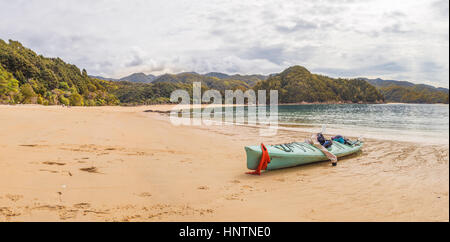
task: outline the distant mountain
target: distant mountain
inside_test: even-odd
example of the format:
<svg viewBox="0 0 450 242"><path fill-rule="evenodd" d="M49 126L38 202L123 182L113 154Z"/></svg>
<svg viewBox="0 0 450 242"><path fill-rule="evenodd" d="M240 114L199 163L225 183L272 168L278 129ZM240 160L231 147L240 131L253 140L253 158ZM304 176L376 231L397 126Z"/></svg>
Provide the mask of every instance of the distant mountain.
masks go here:
<svg viewBox="0 0 450 242"><path fill-rule="evenodd" d="M119 88L115 90L115 94L119 99L123 103L134 105L135 104L145 104L170 103L170 96L173 91L181 89L192 93L192 84L195 82L201 82L203 91L210 89L219 90L223 97L225 90L235 90L239 89L243 91L247 90L251 88L245 81L226 79L222 79L212 76L203 75L193 72L184 72L186 73L172 74L166 74L159 76L150 83L122 82L118 82Z"/></svg>
<svg viewBox="0 0 450 242"><path fill-rule="evenodd" d="M226 79L230 77L228 74L221 73L217 72L212 72L205 74L205 76L214 77L221 79Z"/></svg>
<svg viewBox="0 0 450 242"><path fill-rule="evenodd" d="M410 82L404 81L388 80L384 80L379 78L375 79L362 78L358 78L368 82L377 87L384 87L392 85L394 85L408 87L414 86L415 84Z"/></svg>
<svg viewBox="0 0 450 242"><path fill-rule="evenodd" d="M447 88L438 87L437 89L438 91L442 91L448 93L449 93L449 89Z"/></svg>
<svg viewBox="0 0 450 242"><path fill-rule="evenodd" d="M247 82L239 80L227 79L222 79L212 76L203 75L193 72L184 72L186 73L174 74L165 74L160 76L155 79L152 83L156 84L157 83L164 83L183 84L187 84L191 85L194 82L201 82L205 87L221 91L238 89L242 89L244 90L250 88L250 86Z"/></svg>
<svg viewBox="0 0 450 242"><path fill-rule="evenodd" d="M224 73L214 72L208 73L203 75L195 72L184 72L177 74L165 74L160 76L148 75L141 73L135 73L125 77L118 79L110 78L99 76L90 76L93 78L109 81L124 81L136 83L151 83L155 81L160 82L170 82L181 83L185 82L187 77L192 81L203 81L208 80L211 78L215 78L223 81L232 82L241 81L245 83L250 87L256 85L257 82L268 79L268 76L260 75L239 75L241 74L229 75Z"/></svg>
<svg viewBox="0 0 450 242"><path fill-rule="evenodd" d="M100 76L89 76L92 78L108 81L115 81L113 82L125 81L137 83L151 83L156 77L156 76L149 74L151 75L146 75L143 73L135 73L130 75L119 79L111 78Z"/></svg>
<svg viewBox="0 0 450 242"><path fill-rule="evenodd" d="M438 88L429 85L423 84L415 84L410 82L404 81L387 80L379 79L373 79L361 78L359 79L364 80L375 86L384 96L386 102L420 103L448 103L449 89L440 87Z"/></svg>
<svg viewBox="0 0 450 242"><path fill-rule="evenodd" d="M157 77L151 74L147 75L143 73L135 73L129 76L125 77L124 77L118 80L121 81L126 81L140 83L150 83Z"/></svg>
<svg viewBox="0 0 450 242"><path fill-rule="evenodd" d="M103 77L101 76L97 76L89 75L90 78L98 79L106 81L118 81L118 79L108 78Z"/></svg>

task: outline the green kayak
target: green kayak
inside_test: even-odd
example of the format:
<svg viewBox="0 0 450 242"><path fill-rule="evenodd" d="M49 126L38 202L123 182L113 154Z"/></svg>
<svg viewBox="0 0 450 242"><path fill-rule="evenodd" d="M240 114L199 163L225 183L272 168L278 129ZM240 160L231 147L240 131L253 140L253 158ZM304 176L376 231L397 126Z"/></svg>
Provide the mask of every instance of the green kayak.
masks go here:
<svg viewBox="0 0 450 242"><path fill-rule="evenodd" d="M324 153L313 145L306 143L300 143L294 142L294 143L278 145L270 145L266 146L271 161L268 165L266 170L273 170L295 166L329 160ZM335 141L333 141L333 145L326 150L338 157L342 157L350 155L360 151L363 145L363 142L357 141L352 145L343 144ZM245 148L247 156L247 167L251 170L256 170L260 162L262 155L262 150L261 146L249 146Z"/></svg>

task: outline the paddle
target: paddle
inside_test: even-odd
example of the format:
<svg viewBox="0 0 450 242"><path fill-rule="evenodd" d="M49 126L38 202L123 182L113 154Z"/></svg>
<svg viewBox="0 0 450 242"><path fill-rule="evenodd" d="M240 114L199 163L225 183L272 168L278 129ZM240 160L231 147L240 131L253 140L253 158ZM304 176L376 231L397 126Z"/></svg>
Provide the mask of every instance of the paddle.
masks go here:
<svg viewBox="0 0 450 242"><path fill-rule="evenodd" d="M313 134L309 140L306 140L307 142L319 149L331 160L333 166L337 166L337 162L338 160L336 156L330 152L317 141L317 135L315 134ZM326 125L323 125L321 134L325 133L326 129Z"/></svg>

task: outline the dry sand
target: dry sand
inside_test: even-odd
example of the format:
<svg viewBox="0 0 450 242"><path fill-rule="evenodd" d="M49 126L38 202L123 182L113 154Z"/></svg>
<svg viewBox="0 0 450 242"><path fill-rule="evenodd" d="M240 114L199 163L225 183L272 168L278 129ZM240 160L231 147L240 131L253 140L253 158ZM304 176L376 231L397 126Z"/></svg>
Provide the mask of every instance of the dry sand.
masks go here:
<svg viewBox="0 0 450 242"><path fill-rule="evenodd" d="M150 107L111 107L73 108L30 106L0 106L0 221L449 221L449 144L423 146L413 143L368 139L362 153L342 160L336 168L326 162L264 173L261 177L246 175L245 154L243 147L264 142L268 144L303 140L310 134L288 131L280 131L278 136L261 138L255 128L239 126L189 127L173 127L165 116L157 113L143 113ZM170 106L161 105L150 109L167 110Z"/></svg>

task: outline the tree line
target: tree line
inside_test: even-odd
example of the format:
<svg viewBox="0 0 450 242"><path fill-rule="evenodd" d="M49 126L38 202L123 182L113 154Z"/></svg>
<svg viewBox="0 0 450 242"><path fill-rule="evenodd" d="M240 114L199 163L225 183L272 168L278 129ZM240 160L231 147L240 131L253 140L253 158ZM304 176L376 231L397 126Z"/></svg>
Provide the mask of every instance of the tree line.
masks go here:
<svg viewBox="0 0 450 242"><path fill-rule="evenodd" d="M170 103L170 95L174 90L182 89L192 93L192 83L197 82L202 82L202 92L211 89L219 90L223 97L225 90L279 90L279 103L325 102L330 103L379 103L387 101L427 103L448 103L448 92L432 92L425 88L413 87L387 86L377 88L364 79L352 79L332 78L325 76L311 73L305 68L301 66L293 66L278 74L268 76L242 76L238 75L230 76L218 73L211 73L204 75L195 73L167 74L159 77L150 83L140 83L124 81L108 81L88 76L88 72L65 62L59 58L47 58L37 54L16 41L11 40L7 43L0 39L0 103L7 104L29 104L87 106L116 105L134 105Z"/></svg>

